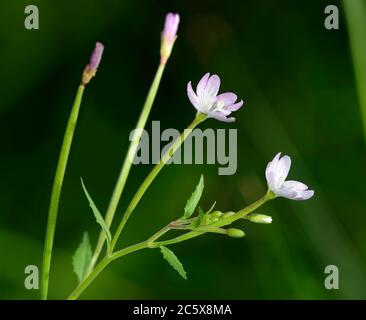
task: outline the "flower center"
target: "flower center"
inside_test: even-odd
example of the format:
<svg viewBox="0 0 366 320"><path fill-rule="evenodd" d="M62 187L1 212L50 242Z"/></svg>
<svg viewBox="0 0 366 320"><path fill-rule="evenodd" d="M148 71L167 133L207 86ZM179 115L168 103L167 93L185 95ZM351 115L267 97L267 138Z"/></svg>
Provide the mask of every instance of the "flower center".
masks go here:
<svg viewBox="0 0 366 320"><path fill-rule="evenodd" d="M209 109L209 111L219 111L223 110L223 109L225 105L223 101L217 101L216 103L215 101Z"/></svg>

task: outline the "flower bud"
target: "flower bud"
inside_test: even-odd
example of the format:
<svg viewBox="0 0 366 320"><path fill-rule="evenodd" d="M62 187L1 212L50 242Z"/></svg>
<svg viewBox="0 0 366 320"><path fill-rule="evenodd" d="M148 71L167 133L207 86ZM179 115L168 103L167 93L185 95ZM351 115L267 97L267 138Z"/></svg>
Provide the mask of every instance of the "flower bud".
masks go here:
<svg viewBox="0 0 366 320"><path fill-rule="evenodd" d="M211 213L212 218L219 218L224 214L220 211L215 211Z"/></svg>
<svg viewBox="0 0 366 320"><path fill-rule="evenodd" d="M178 27L180 20L179 14L169 13L166 15L164 28L162 33L161 42L160 54L161 58L161 64L166 64L167 61L170 55L176 39L177 37L177 33Z"/></svg>
<svg viewBox="0 0 366 320"><path fill-rule="evenodd" d="M102 57L104 49L104 45L102 43L98 42L97 42L90 58L89 63L85 68L83 72L82 80L82 84L85 85L89 83L90 81L95 75L100 64Z"/></svg>
<svg viewBox="0 0 366 320"><path fill-rule="evenodd" d="M231 228L227 229L227 235L230 237L237 238L241 238L245 236L245 235L244 231L243 231L239 229L234 228Z"/></svg>
<svg viewBox="0 0 366 320"><path fill-rule="evenodd" d="M262 214L251 214L247 216L246 219L252 222L257 223L268 224L272 223L272 217Z"/></svg>
<svg viewBox="0 0 366 320"><path fill-rule="evenodd" d="M224 213L222 217L223 218L227 218L235 214L235 212L231 211Z"/></svg>

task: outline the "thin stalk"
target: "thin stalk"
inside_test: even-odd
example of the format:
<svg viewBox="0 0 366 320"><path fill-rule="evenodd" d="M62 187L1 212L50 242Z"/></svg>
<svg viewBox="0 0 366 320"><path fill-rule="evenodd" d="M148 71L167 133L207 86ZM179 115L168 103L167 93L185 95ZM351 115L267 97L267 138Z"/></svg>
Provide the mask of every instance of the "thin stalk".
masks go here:
<svg viewBox="0 0 366 320"><path fill-rule="evenodd" d="M164 154L162 158L159 163L155 165L155 166L143 182L134 196L126 210L124 215L112 240L111 247L111 252L112 252L118 240L123 229L129 218L150 185L161 170L165 166L166 162L170 160L176 151L190 134L195 127L206 119L207 116L205 114L199 113L192 122L183 132L180 137L176 140Z"/></svg>
<svg viewBox="0 0 366 320"><path fill-rule="evenodd" d="M80 295L95 279L112 261L123 256L149 247L148 241L146 241L128 247L121 250L111 255L107 256L102 260L96 266L93 270L78 286L70 295L67 300L73 300L77 299Z"/></svg>
<svg viewBox="0 0 366 320"><path fill-rule="evenodd" d="M68 300L76 300L80 295L94 280L109 264L111 261L110 257L105 257L95 268L79 285L70 295L67 299Z"/></svg>
<svg viewBox="0 0 366 320"><path fill-rule="evenodd" d="M147 241L149 245L150 245L159 238L172 229L171 224L168 225L164 227L155 234L148 239Z"/></svg>
<svg viewBox="0 0 366 320"><path fill-rule="evenodd" d="M257 209L261 206L266 202L274 198L274 196L271 192L267 192L263 197L241 210L231 216L226 218L222 218L218 221L209 225L209 227L222 227L230 224L237 220L238 220L253 212L253 211ZM204 230L200 231L196 230L188 232L182 235L172 239L158 242L154 242L151 246L152 247L164 246L173 244L181 242L201 235L208 232Z"/></svg>
<svg viewBox="0 0 366 320"><path fill-rule="evenodd" d="M75 99L67 124L59 157L56 171L54 179L50 202L48 214L48 219L43 258L43 263L41 281L41 298L46 301L48 294L49 278L51 261L54 238L61 191L71 146L77 121L83 94L85 87L84 85L80 85L77 92Z"/></svg>
<svg viewBox="0 0 366 320"><path fill-rule="evenodd" d="M343 2L348 29L351 51L354 67L354 71L356 80L356 84L358 93L362 125L363 125L364 141L366 144L366 43L365 39L366 29L366 5L364 0L345 0Z"/></svg>
<svg viewBox="0 0 366 320"><path fill-rule="evenodd" d="M110 201L106 212L105 219L107 226L110 227L111 225L123 191L132 165L131 159L135 157L139 143L142 134L142 130L134 130L134 135L131 141L126 155ZM150 88L136 126L136 129L143 129L145 126L157 93L165 67L165 64L160 64L155 75L154 79ZM101 231L89 266L87 274L89 274L93 269L98 259L103 247L105 240L104 233Z"/></svg>
<svg viewBox="0 0 366 320"><path fill-rule="evenodd" d="M194 218L193 219L183 220L177 220L170 223L161 229L152 236L147 240L148 244L150 245L159 238L171 230L190 230L188 225L185 224L192 222Z"/></svg>
<svg viewBox="0 0 366 320"><path fill-rule="evenodd" d="M237 220L241 219L248 215L260 207L266 202L275 198L275 196L271 191L267 191L267 193L262 197L253 203L244 208L236 213L230 216L225 218L225 217L216 222L211 225L213 226L222 227L230 224Z"/></svg>

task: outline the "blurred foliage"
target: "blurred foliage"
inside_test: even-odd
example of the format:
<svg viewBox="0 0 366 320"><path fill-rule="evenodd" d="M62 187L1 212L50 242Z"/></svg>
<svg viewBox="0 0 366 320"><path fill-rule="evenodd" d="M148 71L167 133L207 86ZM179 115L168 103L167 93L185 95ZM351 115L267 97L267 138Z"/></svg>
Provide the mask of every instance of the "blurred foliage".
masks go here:
<svg viewBox="0 0 366 320"><path fill-rule="evenodd" d="M80 175L88 181L88 188L101 211L106 207L127 147L129 133L133 128L158 63L160 33L166 11L175 11L181 14L179 36L149 120L161 120L161 127L183 129L191 120L195 111L186 97L185 86L190 79L196 83L207 70L219 74L222 79L222 90L237 92L247 105L236 114L237 122L231 125L208 120L202 127L238 128L238 170L235 176L218 176L216 165L172 165L164 169L146 194L126 227L119 246L142 240L182 213L185 203L201 173L205 175L206 186L201 203L206 209L215 199L220 210L237 210L261 196L265 190L264 168L278 150L293 157L291 177L308 183L316 192L316 196L306 203L279 199L265 206L260 212L274 216L273 225L241 224L247 236L240 240L212 234L175 245L173 249L184 265L189 280L184 281L163 261L159 250L147 250L126 257L112 264L85 293L81 298L128 299L138 298L155 299L164 298L299 299L366 298L365 186L366 174L366 157L355 82L343 9L339 1L332 1L340 8L340 30L325 30L324 25L324 7L330 3L322 0L300 1L233 1L203 0L147 1L119 0L32 1L40 10L40 31L24 30L24 9L28 1L4 0L0 10L0 137L1 150L0 167L0 299L39 299L40 293L24 289L24 268L31 263L40 266L51 186L64 129L81 73L96 40L102 41L106 48L101 67L85 94L62 194L50 281L50 297L62 299L76 286L77 280L72 271L72 256L85 230L89 231L94 246L99 230L85 200L80 183ZM146 165L133 168L116 219L120 217L137 188L151 167ZM331 264L338 265L340 272L340 289L332 292L324 288L324 267Z"/></svg>

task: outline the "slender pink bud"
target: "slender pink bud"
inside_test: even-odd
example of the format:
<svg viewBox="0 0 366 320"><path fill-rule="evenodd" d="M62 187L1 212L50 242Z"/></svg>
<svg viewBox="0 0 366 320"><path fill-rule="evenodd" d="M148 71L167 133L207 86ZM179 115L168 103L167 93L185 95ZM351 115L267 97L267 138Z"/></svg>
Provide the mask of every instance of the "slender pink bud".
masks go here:
<svg viewBox="0 0 366 320"><path fill-rule="evenodd" d="M173 42L175 39L178 28L179 22L180 19L178 14L168 13L166 16L164 28L163 33L163 38L166 38L168 42Z"/></svg>
<svg viewBox="0 0 366 320"><path fill-rule="evenodd" d="M160 52L161 58L161 63L164 64L166 63L170 55L176 39L177 37L177 33L178 27L180 20L179 14L175 13L169 13L166 15L165 22L163 32L162 31L161 48Z"/></svg>
<svg viewBox="0 0 366 320"><path fill-rule="evenodd" d="M82 80L82 84L85 85L89 83L90 81L95 75L100 64L102 57L104 49L104 45L100 42L96 42L95 47L90 58L89 63L84 70Z"/></svg>
<svg viewBox="0 0 366 320"><path fill-rule="evenodd" d="M102 43L98 42L96 42L94 51L93 52L90 58L90 60L89 65L92 70L97 70L101 61L104 49L104 45Z"/></svg>

